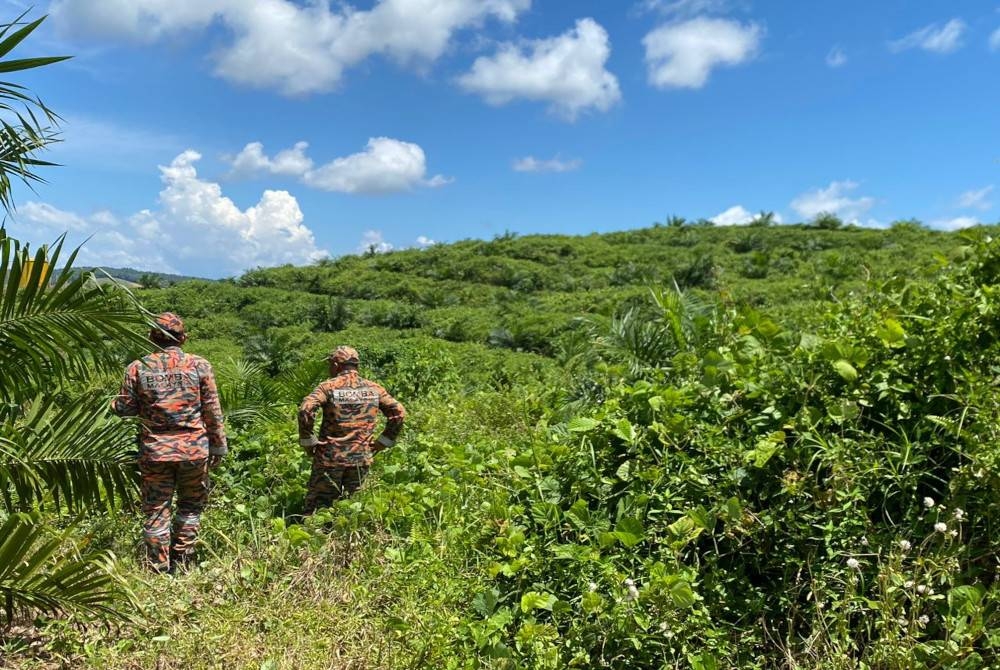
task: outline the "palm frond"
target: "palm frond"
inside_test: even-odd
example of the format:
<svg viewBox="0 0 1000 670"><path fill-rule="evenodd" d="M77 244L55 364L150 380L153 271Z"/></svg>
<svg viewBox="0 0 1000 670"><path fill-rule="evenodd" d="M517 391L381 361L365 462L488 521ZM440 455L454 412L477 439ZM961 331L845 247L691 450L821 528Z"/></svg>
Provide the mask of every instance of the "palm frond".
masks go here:
<svg viewBox="0 0 1000 670"><path fill-rule="evenodd" d="M312 392L316 386L328 376L328 363L322 360L304 362L284 372L278 377L277 382L281 392L281 398L283 402L290 405L297 406L305 396Z"/></svg>
<svg viewBox="0 0 1000 670"><path fill-rule="evenodd" d="M34 257L14 239L0 235L0 384L0 402L18 403L35 394L34 389L51 388L68 379L86 378L95 370L119 367L121 348L148 346L142 331L149 323L140 305L129 293L98 285L89 274L76 274L71 269L78 250L73 251L62 270L56 274L54 269L60 261L63 244L61 237L51 249L40 248Z"/></svg>
<svg viewBox="0 0 1000 670"><path fill-rule="evenodd" d="M100 551L83 554L73 544L69 535L73 528L57 533L51 531L51 523L38 514L15 514L0 523L0 623L10 623L16 615L37 612L52 614L71 612L94 616L125 616L116 603L130 601L129 593L116 582L112 570L114 558L111 553Z"/></svg>
<svg viewBox="0 0 1000 670"><path fill-rule="evenodd" d="M287 405L282 396L282 390L279 384L269 377L265 369L261 364L243 359L231 362L219 370L218 379L219 397L227 422L237 428L245 427L254 423L281 419L283 407Z"/></svg>
<svg viewBox="0 0 1000 670"><path fill-rule="evenodd" d="M51 506L58 510L79 511L91 508L111 508L133 498L136 490L133 458L136 442L135 428L109 415L107 397L93 395L65 404L49 396L41 396L27 404L27 410L20 420L0 425L0 506L12 512Z"/></svg>

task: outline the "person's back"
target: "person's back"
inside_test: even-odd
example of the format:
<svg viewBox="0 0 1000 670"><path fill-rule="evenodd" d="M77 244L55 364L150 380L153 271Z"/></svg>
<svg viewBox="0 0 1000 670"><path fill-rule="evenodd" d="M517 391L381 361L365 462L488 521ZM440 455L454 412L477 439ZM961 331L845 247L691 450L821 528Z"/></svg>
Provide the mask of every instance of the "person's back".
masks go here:
<svg viewBox="0 0 1000 670"><path fill-rule="evenodd" d="M302 402L299 412L300 443L313 458L313 466L305 506L307 514L357 490L361 485L372 462L373 454L394 444L405 419L405 408L380 385L360 376L357 370L358 354L352 347L339 347L329 356L331 377L318 385ZM386 428L377 440L373 439L379 412L386 416ZM318 439L313 434L316 410L322 408L323 416Z"/></svg>
<svg viewBox="0 0 1000 670"><path fill-rule="evenodd" d="M187 340L183 323L176 315L165 313L156 318L157 328L150 333L150 339L161 349L131 363L127 368L119 394L112 402L112 411L121 416L134 416L140 418L141 430L138 463L142 481L142 507L145 518L144 533L149 566L156 571L168 571L178 562L188 562L193 555L200 524L200 516L207 502L209 469L216 466L228 450L222 414L212 367L203 358L185 353L179 347ZM177 497L177 514L172 516L172 502L176 491Z"/></svg>
<svg viewBox="0 0 1000 670"><path fill-rule="evenodd" d="M197 460L208 458L211 443L222 444L226 440L221 423L217 419L220 415L211 366L204 358L183 352L179 347L171 346L162 351L154 352L132 363L126 371L126 378L131 381L127 388L132 395L118 398L115 409L121 414L130 414L132 409L141 420L142 428L140 457L149 462ZM206 408L205 403L215 406Z"/></svg>

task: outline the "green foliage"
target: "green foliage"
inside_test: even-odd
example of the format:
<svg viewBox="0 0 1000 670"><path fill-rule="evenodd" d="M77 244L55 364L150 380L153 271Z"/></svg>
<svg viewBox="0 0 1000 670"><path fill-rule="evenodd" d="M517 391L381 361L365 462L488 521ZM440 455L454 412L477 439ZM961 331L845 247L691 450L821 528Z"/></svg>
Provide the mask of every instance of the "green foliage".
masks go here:
<svg viewBox="0 0 1000 670"><path fill-rule="evenodd" d="M56 129L58 116L20 84L0 80L0 204L8 212L13 212L15 208L11 190L11 178L15 177L30 186L32 182L45 181L36 170L52 164L37 157L39 152L58 139ZM21 22L28 12L24 12L12 22L0 25L0 73L20 72L60 62L68 57L42 57L11 59L6 57L39 27L45 17L25 24Z"/></svg>
<svg viewBox="0 0 1000 670"><path fill-rule="evenodd" d="M136 524L109 518L101 546L116 553L142 604L135 624L106 644L48 621L40 624L68 662L96 667L209 667L223 655L233 667L322 667L333 658L345 666L446 668L874 668L989 667L997 662L999 593L990 572L1000 508L996 372L1000 247L980 233L964 238L905 224L885 232L814 223L780 227L765 211L749 229L674 220L654 228L584 237L502 235L494 239L252 271L232 282L187 282L141 294L149 309L180 312L191 329L190 348L215 362L230 433L231 455L216 474L198 569L166 585L141 576L130 555ZM310 466L297 444L294 406L327 374L322 355L340 343L359 349L363 374L382 383L408 407L407 427L398 446L380 454L364 490L307 520L299 520ZM129 499L123 483L111 478L90 491L63 475L39 475L9 488L10 500L33 509L70 495L84 507ZM97 523L66 536L92 541ZM42 406L31 394L18 412Z"/></svg>

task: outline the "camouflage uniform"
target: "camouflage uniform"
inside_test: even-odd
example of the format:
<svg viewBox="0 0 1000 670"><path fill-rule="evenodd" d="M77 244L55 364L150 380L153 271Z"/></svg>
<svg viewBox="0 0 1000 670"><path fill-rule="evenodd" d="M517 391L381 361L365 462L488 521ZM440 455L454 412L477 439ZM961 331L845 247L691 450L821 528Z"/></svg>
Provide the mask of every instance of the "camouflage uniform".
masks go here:
<svg viewBox="0 0 1000 670"><path fill-rule="evenodd" d="M164 313L157 320L157 325L177 343L131 363L127 369L119 395L112 402L112 411L121 416L138 416L142 422L138 463L142 479L142 510L145 516L144 533L148 559L152 568L159 571L170 570L172 561L184 561L192 555L200 524L200 516L207 501L209 458L218 459L227 452L227 443L214 375L210 364L200 357L184 353L178 345L184 341L184 325L174 314ZM177 507L171 534L171 504L175 491L177 495Z"/></svg>
<svg viewBox="0 0 1000 670"><path fill-rule="evenodd" d="M357 371L358 352L350 347L338 347L328 358L333 365L334 376L321 383L301 404L298 416L300 443L312 456L313 462L304 511L309 514L358 489L366 476L374 453L394 445L406 416L404 407L379 384L360 377ZM383 433L374 441L373 435L379 410L386 416L387 423ZM318 440L313 434L315 411L321 407L324 412Z"/></svg>

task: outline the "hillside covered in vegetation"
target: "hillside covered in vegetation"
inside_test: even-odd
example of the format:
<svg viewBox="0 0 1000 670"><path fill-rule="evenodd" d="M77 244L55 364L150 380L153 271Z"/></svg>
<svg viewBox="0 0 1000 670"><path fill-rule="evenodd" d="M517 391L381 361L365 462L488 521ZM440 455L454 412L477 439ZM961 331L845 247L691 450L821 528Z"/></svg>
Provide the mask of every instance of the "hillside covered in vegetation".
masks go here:
<svg viewBox="0 0 1000 670"><path fill-rule="evenodd" d="M1000 520L997 379L1000 249L987 227L963 235L935 233L908 222L884 231L810 226L715 227L679 225L580 238L516 236L251 272L224 283L192 281L135 294L148 311L174 310L189 321L191 351L208 356L218 372L233 450L215 478L198 567L177 577L148 576L139 566L139 522L127 487L110 495L111 514L93 516L74 533L79 546L112 553L109 609L98 616L116 623L111 635L88 622L95 612L71 607L55 618L13 618L3 640L4 663L18 667L502 668L531 667L853 668L982 667L997 657L996 523ZM309 466L295 439L294 406L325 374L321 354L344 342L360 349L363 373L387 385L411 414L401 443L378 457L368 485L356 496L298 524ZM111 370L86 385L111 393L118 377Z"/></svg>

